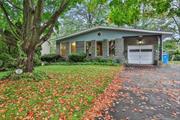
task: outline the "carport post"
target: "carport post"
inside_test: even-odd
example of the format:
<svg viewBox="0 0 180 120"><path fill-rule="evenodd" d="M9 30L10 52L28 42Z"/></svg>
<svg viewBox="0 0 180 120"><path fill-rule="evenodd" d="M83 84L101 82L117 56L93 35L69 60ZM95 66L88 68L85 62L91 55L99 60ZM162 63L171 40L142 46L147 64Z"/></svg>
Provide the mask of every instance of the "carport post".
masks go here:
<svg viewBox="0 0 180 120"><path fill-rule="evenodd" d="M160 53L159 56L159 60L162 61L163 49L162 36L161 34L159 37L159 40L160 44L159 49Z"/></svg>

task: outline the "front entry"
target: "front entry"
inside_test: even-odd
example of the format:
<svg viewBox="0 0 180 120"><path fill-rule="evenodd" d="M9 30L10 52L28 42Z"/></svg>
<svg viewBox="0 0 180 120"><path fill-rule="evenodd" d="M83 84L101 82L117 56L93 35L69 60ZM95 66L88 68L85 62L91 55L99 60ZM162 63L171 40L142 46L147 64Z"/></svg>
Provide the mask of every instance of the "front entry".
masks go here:
<svg viewBox="0 0 180 120"><path fill-rule="evenodd" d="M129 45L128 48L128 63L131 64L151 64L155 63L153 61L153 45Z"/></svg>

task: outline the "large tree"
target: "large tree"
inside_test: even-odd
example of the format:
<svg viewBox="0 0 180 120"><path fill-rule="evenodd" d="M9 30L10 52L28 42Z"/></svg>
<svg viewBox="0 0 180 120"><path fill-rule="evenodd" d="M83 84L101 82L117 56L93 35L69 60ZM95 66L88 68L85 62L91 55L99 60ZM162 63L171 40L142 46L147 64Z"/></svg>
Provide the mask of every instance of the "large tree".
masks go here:
<svg viewBox="0 0 180 120"><path fill-rule="evenodd" d="M82 0L12 0L0 0L0 25L1 23L0 31L4 32L0 32L3 36L10 37L5 34L4 30L8 30L11 34L13 39L17 40L18 46L19 46L21 51L26 55L25 59L23 63L25 72L32 72L33 70L33 59L35 52L36 49L43 43L48 40L53 31L53 28L58 25L57 24L59 16L62 16L66 10L67 10L77 3L77 2Z"/></svg>

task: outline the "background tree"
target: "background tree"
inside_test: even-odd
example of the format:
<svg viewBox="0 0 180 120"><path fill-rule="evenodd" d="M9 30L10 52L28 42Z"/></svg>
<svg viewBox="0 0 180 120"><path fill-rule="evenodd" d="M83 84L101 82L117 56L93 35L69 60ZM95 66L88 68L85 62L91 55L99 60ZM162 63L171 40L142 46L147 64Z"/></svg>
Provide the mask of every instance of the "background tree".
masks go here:
<svg viewBox="0 0 180 120"><path fill-rule="evenodd" d="M140 0L112 0L110 3L110 11L111 11L109 15L109 21L119 26L121 26L125 24L128 25L130 25L134 23L139 20L140 14Z"/></svg>
<svg viewBox="0 0 180 120"><path fill-rule="evenodd" d="M11 34L13 39L16 39L19 47L26 57L25 57L23 65L26 72L32 72L33 70L33 60L36 48L37 49L44 42L48 40L50 36L53 31L53 28L57 26L58 18L64 14L64 12L70 8L78 2L78 0L16 0L12 1L8 0L0 0L0 9L1 7L0 16L0 24L2 25L0 29L3 31L5 30L9 30Z"/></svg>

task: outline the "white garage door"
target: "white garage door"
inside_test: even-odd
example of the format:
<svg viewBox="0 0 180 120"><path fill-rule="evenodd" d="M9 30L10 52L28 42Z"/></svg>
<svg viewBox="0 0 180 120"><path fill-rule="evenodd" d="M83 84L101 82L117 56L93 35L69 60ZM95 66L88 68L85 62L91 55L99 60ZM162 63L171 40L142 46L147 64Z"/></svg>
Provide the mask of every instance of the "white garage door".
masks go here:
<svg viewBox="0 0 180 120"><path fill-rule="evenodd" d="M153 46L151 45L131 45L129 46L128 47L128 63L131 64L153 64Z"/></svg>

